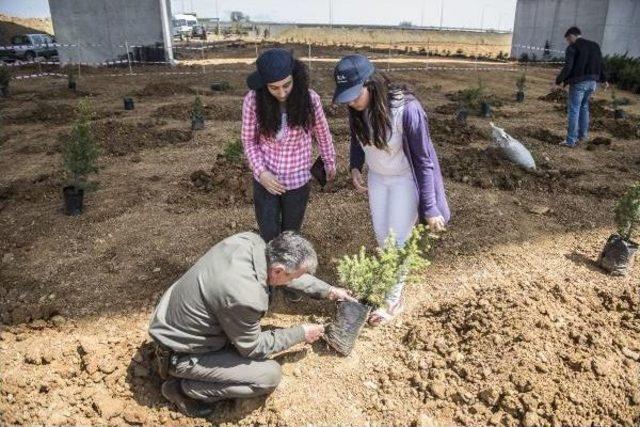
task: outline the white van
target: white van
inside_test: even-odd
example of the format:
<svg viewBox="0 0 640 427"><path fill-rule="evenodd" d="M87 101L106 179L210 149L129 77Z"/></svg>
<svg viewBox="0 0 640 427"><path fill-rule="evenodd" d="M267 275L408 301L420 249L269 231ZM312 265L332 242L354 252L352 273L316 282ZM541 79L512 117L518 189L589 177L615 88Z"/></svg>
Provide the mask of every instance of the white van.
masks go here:
<svg viewBox="0 0 640 427"><path fill-rule="evenodd" d="M174 37L192 36L191 35L193 27L198 25L197 19L194 15L184 14L177 14L172 17L172 32Z"/></svg>

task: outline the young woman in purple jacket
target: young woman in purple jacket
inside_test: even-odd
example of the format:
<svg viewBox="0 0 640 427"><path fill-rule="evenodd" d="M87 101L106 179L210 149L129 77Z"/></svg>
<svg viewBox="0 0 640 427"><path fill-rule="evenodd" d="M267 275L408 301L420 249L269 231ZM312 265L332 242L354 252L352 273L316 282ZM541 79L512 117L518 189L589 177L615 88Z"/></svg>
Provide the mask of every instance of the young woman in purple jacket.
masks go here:
<svg viewBox="0 0 640 427"><path fill-rule="evenodd" d="M427 116L420 103L404 86L392 84L387 77L377 72L368 58L360 55L350 55L341 59L334 71L336 87L334 102L348 105L351 140L350 155L350 168L353 184L358 192L368 193L373 226L378 244L382 246L389 233L393 232L399 245L403 245L418 221L427 224L430 230L436 232L444 230L450 216L438 159L430 137ZM402 292L405 279L401 277L386 299L386 307L382 307L372 313L368 323L375 326L390 320L399 314L403 308ZM362 175L363 164L367 164L368 172L366 185Z"/></svg>

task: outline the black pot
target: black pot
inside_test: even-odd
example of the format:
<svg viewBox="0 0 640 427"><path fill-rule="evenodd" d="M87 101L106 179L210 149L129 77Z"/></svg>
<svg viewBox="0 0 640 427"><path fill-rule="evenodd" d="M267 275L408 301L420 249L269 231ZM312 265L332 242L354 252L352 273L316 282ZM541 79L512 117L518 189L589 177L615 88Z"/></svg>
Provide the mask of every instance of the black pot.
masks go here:
<svg viewBox="0 0 640 427"><path fill-rule="evenodd" d="M518 91L516 94L516 101L520 103L524 101L525 97L525 93L522 91Z"/></svg>
<svg viewBox="0 0 640 427"><path fill-rule="evenodd" d="M633 265L635 254L638 248L638 244L624 238L618 234L612 234L609 238L598 260L599 265L613 276L626 276Z"/></svg>
<svg viewBox="0 0 640 427"><path fill-rule="evenodd" d="M617 119L623 119L627 118L627 115L625 111L621 109L615 109L614 112L614 118Z"/></svg>
<svg viewBox="0 0 640 427"><path fill-rule="evenodd" d="M373 307L359 303L348 301L338 302L335 318L331 324L327 326L323 339L333 348L339 353L346 356L350 354L360 333L368 318L372 308Z"/></svg>
<svg viewBox="0 0 640 427"><path fill-rule="evenodd" d="M134 108L134 100L131 98L124 98L124 109L127 110L133 110Z"/></svg>
<svg viewBox="0 0 640 427"><path fill-rule="evenodd" d="M212 91L225 91L230 89L230 84L226 81L222 81L218 82L213 82L210 87Z"/></svg>
<svg viewBox="0 0 640 427"><path fill-rule="evenodd" d="M63 188L64 210L65 215L80 215L83 210L83 198L84 190L80 188L76 188L75 186L67 186Z"/></svg>
<svg viewBox="0 0 640 427"><path fill-rule="evenodd" d="M68 84L68 89L75 90L76 90L76 82L74 81L69 81Z"/></svg>
<svg viewBox="0 0 640 427"><path fill-rule="evenodd" d="M202 117L193 117L191 123L191 129L194 130L203 130L204 128L204 118Z"/></svg>
<svg viewBox="0 0 640 427"><path fill-rule="evenodd" d="M461 108L457 111L456 116L456 120L460 123L466 123L466 122L468 115L468 110L465 108Z"/></svg>
<svg viewBox="0 0 640 427"><path fill-rule="evenodd" d="M483 101L481 104L481 116L487 118L491 117L492 116L492 112L491 107L488 103Z"/></svg>

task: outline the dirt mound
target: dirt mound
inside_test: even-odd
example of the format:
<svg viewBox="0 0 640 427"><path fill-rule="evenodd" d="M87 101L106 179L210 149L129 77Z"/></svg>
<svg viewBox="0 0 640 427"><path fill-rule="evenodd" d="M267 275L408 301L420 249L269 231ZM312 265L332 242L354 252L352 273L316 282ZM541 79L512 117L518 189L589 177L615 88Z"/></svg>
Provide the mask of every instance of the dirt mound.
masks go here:
<svg viewBox="0 0 640 427"><path fill-rule="evenodd" d="M458 104L454 103L448 103L446 104L440 105L435 108L434 111L439 114L447 115L451 115L455 114L458 110Z"/></svg>
<svg viewBox="0 0 640 427"><path fill-rule="evenodd" d="M547 169L542 169L535 171L527 171L508 161L497 148L490 146L485 149L470 147L458 149L453 156L443 156L441 162L443 173L456 181L469 184L481 188L494 188L511 191L523 188L553 192L567 192L571 179L581 175L582 171L567 169L563 170Z"/></svg>
<svg viewBox="0 0 640 427"><path fill-rule="evenodd" d="M195 94L195 90L185 84L170 82L154 82L146 84L141 90L136 92L136 95L142 97L162 97L179 95L190 94Z"/></svg>
<svg viewBox="0 0 640 427"><path fill-rule="evenodd" d="M565 90L561 89L556 89L551 92L545 95L539 97L538 99L544 101L558 103L567 105L566 104L567 97L567 93Z"/></svg>
<svg viewBox="0 0 640 427"><path fill-rule="evenodd" d="M592 130L604 130L614 137L621 139L632 139L638 137L638 131L640 128L630 120L618 120L611 118L595 118L592 123Z"/></svg>
<svg viewBox="0 0 640 427"><path fill-rule="evenodd" d="M0 44L5 45L11 44L11 39L13 36L27 33L42 33L53 34L53 28L51 18L22 18L13 16L9 16L4 14L0 14Z"/></svg>
<svg viewBox="0 0 640 427"><path fill-rule="evenodd" d="M252 174L242 161L231 161L222 155L218 155L212 168L207 171L200 169L193 172L189 175L188 179L181 182L180 189L171 195L167 197L166 201L169 206L169 210L182 214L186 209L197 209L203 206L230 207L251 204L253 200Z"/></svg>
<svg viewBox="0 0 640 427"><path fill-rule="evenodd" d="M552 145L557 145L563 140L562 136L551 131L546 128L542 127L537 127L533 128L527 127L522 127L515 130L512 135L518 139L524 139L529 137Z"/></svg>
<svg viewBox="0 0 640 427"><path fill-rule="evenodd" d="M232 99L214 99L209 100L203 107L205 119L210 120L232 121L237 120L241 120L242 114L242 104L240 100ZM152 113L152 117L163 118L167 118L189 121L192 107L191 103L177 103L175 104L165 105L158 108Z"/></svg>
<svg viewBox="0 0 640 427"><path fill-rule="evenodd" d="M484 132L473 124L461 124L453 118L440 119L442 118L431 117L429 121L431 138L437 144L467 145L472 142L479 142L490 138L488 131Z"/></svg>
<svg viewBox="0 0 640 427"><path fill-rule="evenodd" d="M48 199L52 199L60 197L64 181L64 171L59 171L55 173L43 173L38 175L31 179L17 179L0 186L0 200L31 201Z"/></svg>
<svg viewBox="0 0 640 427"><path fill-rule="evenodd" d="M28 109L9 114L8 113L4 121L8 124L18 124L22 125L36 123L45 123L57 125L72 124L76 117L76 106L72 104L53 103L42 101L36 101L34 106ZM97 111L93 110L91 117L92 120L99 120L104 118L122 115L122 111Z"/></svg>
<svg viewBox="0 0 640 427"><path fill-rule="evenodd" d="M589 140L586 149L591 151L595 150L599 147L607 147L611 146L612 142L613 141L609 138L603 137L596 137L596 138Z"/></svg>
<svg viewBox="0 0 640 427"><path fill-rule="evenodd" d="M619 322L630 325L638 320L639 300L637 294L627 291L620 294L613 294L597 287L591 291L559 287L546 288L544 282L523 283L508 292L501 288L477 288L442 305L432 304L412 326L404 340L407 350L402 356L407 370L415 372L410 381L431 408L447 402L457 403L456 420L464 425L524 425L561 424L584 425L611 419L620 424L629 425L635 422L630 404L639 400L638 385L627 379L626 371L634 370L640 357L639 348L629 347L632 339L625 333L611 333ZM605 385L611 378L617 378L615 388Z"/></svg>
<svg viewBox="0 0 640 427"><path fill-rule="evenodd" d="M159 129L153 121L140 122L133 124L107 120L107 121L94 124L93 129L96 140L107 154L118 156L137 152L146 149L188 142L193 137L190 130L170 128L168 129Z"/></svg>
<svg viewBox="0 0 640 427"><path fill-rule="evenodd" d="M75 118L76 114L74 106L67 104L54 104L41 101L37 101L32 108L6 116L5 122L11 124L25 124L43 122L53 124L70 124Z"/></svg>

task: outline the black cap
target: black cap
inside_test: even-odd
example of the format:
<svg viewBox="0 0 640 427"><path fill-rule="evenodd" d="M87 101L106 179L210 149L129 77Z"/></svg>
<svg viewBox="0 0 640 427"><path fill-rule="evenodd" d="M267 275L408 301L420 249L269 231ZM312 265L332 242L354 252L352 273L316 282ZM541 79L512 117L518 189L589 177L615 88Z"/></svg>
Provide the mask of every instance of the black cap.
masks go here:
<svg viewBox="0 0 640 427"><path fill-rule="evenodd" d="M358 55L349 55L342 58L335 67L334 73L334 77L336 84L336 89L334 94L333 103L342 104L348 103L354 100L359 96L364 84L373 74L375 70L373 65L366 56Z"/></svg>
<svg viewBox="0 0 640 427"><path fill-rule="evenodd" d="M282 80L293 73L294 59L290 51L280 48L268 49L260 55L256 61L256 65L257 71L249 75L247 79L247 84L250 89L255 90L263 88L268 84Z"/></svg>

